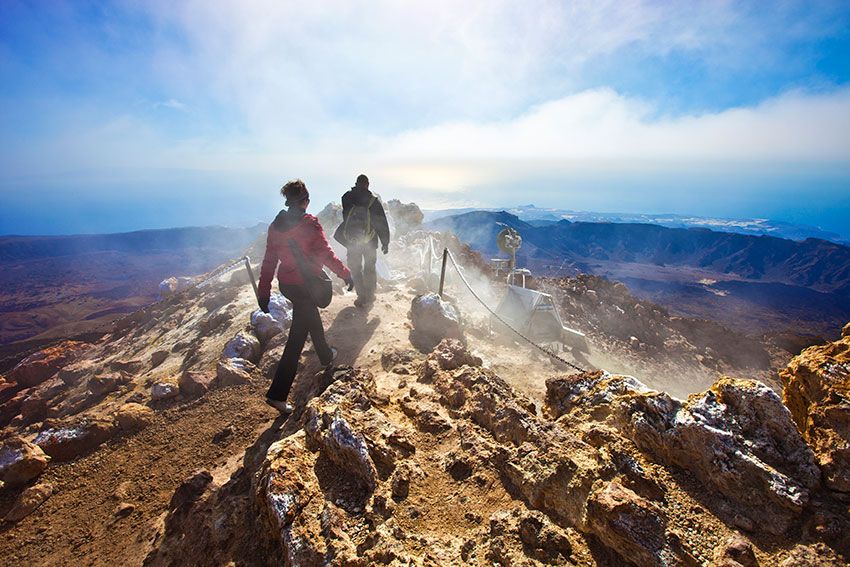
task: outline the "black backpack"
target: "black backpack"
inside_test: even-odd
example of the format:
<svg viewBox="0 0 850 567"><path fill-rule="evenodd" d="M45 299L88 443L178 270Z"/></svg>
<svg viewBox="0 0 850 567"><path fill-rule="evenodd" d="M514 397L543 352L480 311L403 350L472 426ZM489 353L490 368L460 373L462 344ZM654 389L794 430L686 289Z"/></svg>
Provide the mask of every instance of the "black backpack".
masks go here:
<svg viewBox="0 0 850 567"><path fill-rule="evenodd" d="M371 212L371 208L378 198L373 195L370 199L367 205L356 205L352 206L346 217L335 231L333 236L335 240L344 246L364 244L373 240L377 234L372 225Z"/></svg>

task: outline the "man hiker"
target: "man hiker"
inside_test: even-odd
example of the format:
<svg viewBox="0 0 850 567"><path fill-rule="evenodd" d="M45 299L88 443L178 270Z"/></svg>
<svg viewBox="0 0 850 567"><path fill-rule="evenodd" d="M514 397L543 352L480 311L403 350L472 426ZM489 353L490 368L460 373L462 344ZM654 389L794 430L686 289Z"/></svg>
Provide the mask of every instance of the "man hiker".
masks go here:
<svg viewBox="0 0 850 567"><path fill-rule="evenodd" d="M383 206L379 198L369 191L369 181L366 175L361 174L357 177L355 186L342 196L343 222L335 233L335 238L347 248L347 263L352 274L357 295L355 305L359 307L373 303L377 280L376 271L376 258L379 240L384 254L388 253L390 237L389 227Z"/></svg>

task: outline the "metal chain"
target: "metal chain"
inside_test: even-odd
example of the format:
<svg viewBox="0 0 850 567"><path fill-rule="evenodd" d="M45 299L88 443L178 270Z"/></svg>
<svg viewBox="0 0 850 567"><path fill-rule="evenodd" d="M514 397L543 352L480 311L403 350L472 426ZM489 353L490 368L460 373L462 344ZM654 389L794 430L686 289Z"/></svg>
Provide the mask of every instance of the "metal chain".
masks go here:
<svg viewBox="0 0 850 567"><path fill-rule="evenodd" d="M448 256L465 286L473 296L488 312L509 329L522 339L548 356L581 373L587 372L586 370L560 356L549 349L536 343L516 329L506 321L491 308L487 304L474 290L466 279L454 257L450 250L448 250Z"/></svg>

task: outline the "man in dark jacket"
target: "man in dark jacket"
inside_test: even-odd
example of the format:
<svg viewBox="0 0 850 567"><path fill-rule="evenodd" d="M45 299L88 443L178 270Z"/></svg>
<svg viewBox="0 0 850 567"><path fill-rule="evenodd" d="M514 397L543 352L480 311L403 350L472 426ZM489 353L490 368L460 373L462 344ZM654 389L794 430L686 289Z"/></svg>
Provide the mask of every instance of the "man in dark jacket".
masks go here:
<svg viewBox="0 0 850 567"><path fill-rule="evenodd" d="M381 200L369 190L369 181L366 175L357 176L356 185L342 196L343 218L342 230L347 251L347 263L354 279L355 287L358 296L355 305L360 306L371 304L374 300L376 285L376 261L378 242L380 242L383 253L387 255L390 238L389 228L385 212Z"/></svg>

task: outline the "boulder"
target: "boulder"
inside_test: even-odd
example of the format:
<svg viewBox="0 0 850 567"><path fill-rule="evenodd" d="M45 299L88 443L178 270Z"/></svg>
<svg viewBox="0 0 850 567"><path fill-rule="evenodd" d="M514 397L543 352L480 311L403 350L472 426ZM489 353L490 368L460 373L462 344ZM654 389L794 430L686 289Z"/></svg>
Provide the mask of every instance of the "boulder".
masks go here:
<svg viewBox="0 0 850 567"><path fill-rule="evenodd" d="M411 335L411 340L418 349L425 352L432 350L439 342L446 338L463 339L460 314L456 307L440 298L435 292L417 296L413 299L409 316L413 325L413 331Z"/></svg>
<svg viewBox="0 0 850 567"><path fill-rule="evenodd" d="M269 313L264 313L259 310L254 311L251 316L251 323L254 328L255 333L261 343L265 345L271 338L280 333L285 331L290 327L292 319L292 309L291 302L279 293L273 293L270 298L269 307Z"/></svg>
<svg viewBox="0 0 850 567"><path fill-rule="evenodd" d="M27 488L19 495L12 508L3 519L7 522L18 522L32 513L53 494L53 486L47 483L41 483Z"/></svg>
<svg viewBox="0 0 850 567"><path fill-rule="evenodd" d="M150 407L136 403L126 403L121 406L116 414L115 420L119 428L125 431L133 431L145 428L154 422L155 413Z"/></svg>
<svg viewBox="0 0 850 567"><path fill-rule="evenodd" d="M160 365L167 359L170 354L168 350L158 350L150 354L150 363L152 368L158 367Z"/></svg>
<svg viewBox="0 0 850 567"><path fill-rule="evenodd" d="M187 397L197 397L202 395L212 388L216 375L210 372L198 371L190 371L183 372L178 381L179 393Z"/></svg>
<svg viewBox="0 0 850 567"><path fill-rule="evenodd" d="M471 353L460 340L454 339L444 339L435 348L433 352L428 356L429 360L435 361L441 370L450 371L465 366L480 367L483 363L481 358Z"/></svg>
<svg viewBox="0 0 850 567"><path fill-rule="evenodd" d="M154 401L164 400L173 398L179 395L179 390L177 385L169 382L156 382L151 387L151 399Z"/></svg>
<svg viewBox="0 0 850 567"><path fill-rule="evenodd" d="M783 398L804 438L812 448L822 471L824 483L831 490L843 493L850 493L850 337L846 333L841 339L832 343L808 348L790 362L786 369L780 372L783 384Z"/></svg>
<svg viewBox="0 0 850 567"><path fill-rule="evenodd" d="M570 415L574 420L583 419L604 420L613 410L613 402L622 396L637 394L646 394L652 391L632 376L610 375L600 370L582 373L559 375L546 380L546 393L544 403L544 413L553 420L565 415Z"/></svg>
<svg viewBox="0 0 850 567"><path fill-rule="evenodd" d="M50 457L45 454L39 446L19 437L13 437L5 440L0 448L0 481L10 486L25 484L41 475L47 467Z"/></svg>
<svg viewBox="0 0 850 567"><path fill-rule="evenodd" d="M254 363L258 362L262 353L262 348L258 339L253 335L244 331L239 333L229 341L225 346L222 355L223 358L232 359L243 359Z"/></svg>
<svg viewBox="0 0 850 567"><path fill-rule="evenodd" d="M17 364L9 373L7 378L22 387L30 387L35 386L45 381L57 373L61 368L81 355L91 345L75 341L63 341L58 344L41 350L27 357Z"/></svg>
<svg viewBox="0 0 850 567"><path fill-rule="evenodd" d="M240 358L224 358L219 360L216 371L216 378L215 383L219 386L229 386L249 383L251 379L251 374L257 368L250 361Z"/></svg>
<svg viewBox="0 0 850 567"><path fill-rule="evenodd" d="M97 396L104 395L119 390L122 385L127 384L130 380L129 376L121 373L112 373L110 374L99 374L89 378L87 386L92 395Z"/></svg>
<svg viewBox="0 0 850 567"><path fill-rule="evenodd" d="M77 422L62 426L50 426L39 432L34 441L46 454L58 461L71 461L93 450L111 438L115 431L114 422L100 419L84 419Z"/></svg>

